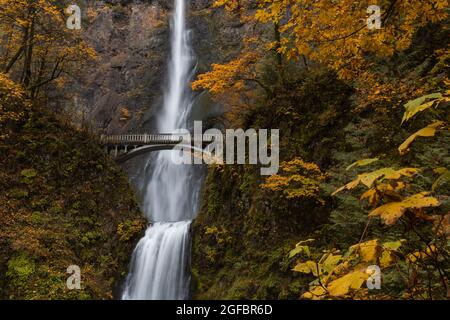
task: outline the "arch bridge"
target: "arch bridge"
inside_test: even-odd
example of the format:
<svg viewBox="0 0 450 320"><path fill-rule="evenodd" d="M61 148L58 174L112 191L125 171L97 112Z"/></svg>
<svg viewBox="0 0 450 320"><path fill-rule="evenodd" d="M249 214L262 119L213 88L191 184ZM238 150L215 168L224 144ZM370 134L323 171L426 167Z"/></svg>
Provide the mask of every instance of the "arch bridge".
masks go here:
<svg viewBox="0 0 450 320"><path fill-rule="evenodd" d="M190 140L191 144L181 144L183 141L184 134L167 133L156 133L152 134L133 134L111 135L101 135L100 142L105 148L105 150L108 154L112 154L117 163L122 163L137 156L150 152L164 150L170 150L178 145L193 151L203 152L203 149L198 147L206 145L214 141L214 137L211 135L196 134L196 135L191 134Z"/></svg>

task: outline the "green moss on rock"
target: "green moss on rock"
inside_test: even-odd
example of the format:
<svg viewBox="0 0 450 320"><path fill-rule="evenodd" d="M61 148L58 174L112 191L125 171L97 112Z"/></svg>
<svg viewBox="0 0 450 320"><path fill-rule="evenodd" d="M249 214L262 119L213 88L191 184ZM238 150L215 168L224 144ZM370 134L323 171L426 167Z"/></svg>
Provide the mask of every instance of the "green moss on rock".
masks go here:
<svg viewBox="0 0 450 320"><path fill-rule="evenodd" d="M114 292L126 274L132 251L146 224L139 209L126 176L101 149L94 137L71 127L44 110L34 107L24 112L20 120L7 127L8 134L2 133L0 163L2 169L0 183L0 299L108 299L114 297ZM65 272L70 265L78 265L81 270L81 290L68 290L66 280L71 275ZM125 236L117 231L120 225L130 225Z"/></svg>

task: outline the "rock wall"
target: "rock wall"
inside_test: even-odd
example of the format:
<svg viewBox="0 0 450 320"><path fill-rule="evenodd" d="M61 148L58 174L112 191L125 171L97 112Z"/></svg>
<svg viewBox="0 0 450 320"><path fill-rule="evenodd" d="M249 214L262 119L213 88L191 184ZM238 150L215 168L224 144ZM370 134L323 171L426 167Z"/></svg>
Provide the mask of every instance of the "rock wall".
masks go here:
<svg viewBox="0 0 450 320"><path fill-rule="evenodd" d="M83 9L83 20L84 34L97 53L98 57L94 65L73 88L77 93L75 99L69 103L74 104L75 108L86 113L86 117L98 128L105 133L135 132L141 130L152 130L155 115L161 105L163 91L166 81L167 61L170 54L170 25L172 1L153 0L143 1L87 1ZM197 59L195 73L207 72L211 63L228 61L239 52L243 26L240 22L230 18L220 9L211 9L214 0L192 0L187 2L188 8L188 24L192 31L191 43ZM206 97L199 97L196 118L202 118L212 110L212 102Z"/></svg>
<svg viewBox="0 0 450 320"><path fill-rule="evenodd" d="M152 117L151 108L159 101L161 94L161 84L164 78L166 57L169 49L167 40L169 35L167 8L156 1L135 1L127 3L123 2L89 1L86 7L86 29L84 33L97 53L98 57L94 68L90 69L81 82L77 84L79 94L77 107L86 110L88 118L107 133L115 133L122 132L136 128L142 122Z"/></svg>

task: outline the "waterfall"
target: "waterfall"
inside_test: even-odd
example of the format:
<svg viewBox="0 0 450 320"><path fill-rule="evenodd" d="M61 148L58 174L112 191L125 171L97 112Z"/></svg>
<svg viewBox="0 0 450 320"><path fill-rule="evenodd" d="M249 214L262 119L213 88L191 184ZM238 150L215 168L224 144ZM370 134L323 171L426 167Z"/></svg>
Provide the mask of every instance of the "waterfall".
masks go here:
<svg viewBox="0 0 450 320"><path fill-rule="evenodd" d="M171 151L161 151L152 162L153 171L145 178L145 186L143 204L143 209L149 220L154 222L147 230L144 237L140 240L133 253L130 272L127 278L122 299L187 299L189 294L189 232L191 221L195 216L200 188L200 182L196 177L196 172L194 166L174 164L171 159ZM187 121L192 105L191 97L188 88L193 58L189 44L189 35L185 22L185 0L175 0L174 11L171 26L171 57L169 63L169 82L165 91L163 108L158 119L158 128L160 132L170 133L179 128L188 128Z"/></svg>

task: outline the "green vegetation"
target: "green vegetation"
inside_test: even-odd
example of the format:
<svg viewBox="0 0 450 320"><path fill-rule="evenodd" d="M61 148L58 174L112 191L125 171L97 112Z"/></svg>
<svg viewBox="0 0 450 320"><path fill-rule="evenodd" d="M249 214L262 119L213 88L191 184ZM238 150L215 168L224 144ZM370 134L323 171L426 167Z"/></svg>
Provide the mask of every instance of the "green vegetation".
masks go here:
<svg viewBox="0 0 450 320"><path fill-rule="evenodd" d="M398 3L393 5L393 18L379 34L365 31L340 42L337 32L355 29L348 20L334 21L334 27L319 33L315 25L326 26L331 15L322 15L307 28L299 28L315 11L323 1L312 2L306 11L293 11L289 22L282 19L285 13L297 9L274 1L264 1L256 12L234 0L215 1L247 24L267 27L266 31L247 39L238 58L225 65L212 65L210 72L200 75L193 85L193 89L206 89L230 111L224 116L229 125L247 128L280 128L280 173L269 178L261 177L257 168L246 166L210 166L204 189L200 213L194 224L193 261L193 296L198 299L443 299L448 298L450 264L449 231L450 212L448 171L450 167L449 66L448 40L443 12L425 24L408 21L408 34L383 53L372 52L396 42L387 41L379 48L369 42L384 39L386 29L398 27L396 18L415 14ZM381 290L367 290L368 265L379 265L382 275ZM348 63L346 47L360 43L361 50L351 56L358 57L354 64ZM357 7L342 5L336 14L348 14ZM329 31L329 41L319 41ZM315 51L306 49L316 42ZM417 12L418 4L409 7ZM269 47L261 44L273 41Z"/></svg>
<svg viewBox="0 0 450 320"><path fill-rule="evenodd" d="M31 107L23 95L17 94L15 98L14 113L21 116L5 118L1 128L0 179L0 299L94 299L112 298L116 286L123 280L134 245L144 228L145 224L126 177L102 151L96 140L87 133L78 131L40 107ZM67 290L66 280L69 276L65 270L71 265L79 265L81 269L81 290ZM3 102L11 101L9 87L10 82L0 83L0 95Z"/></svg>

